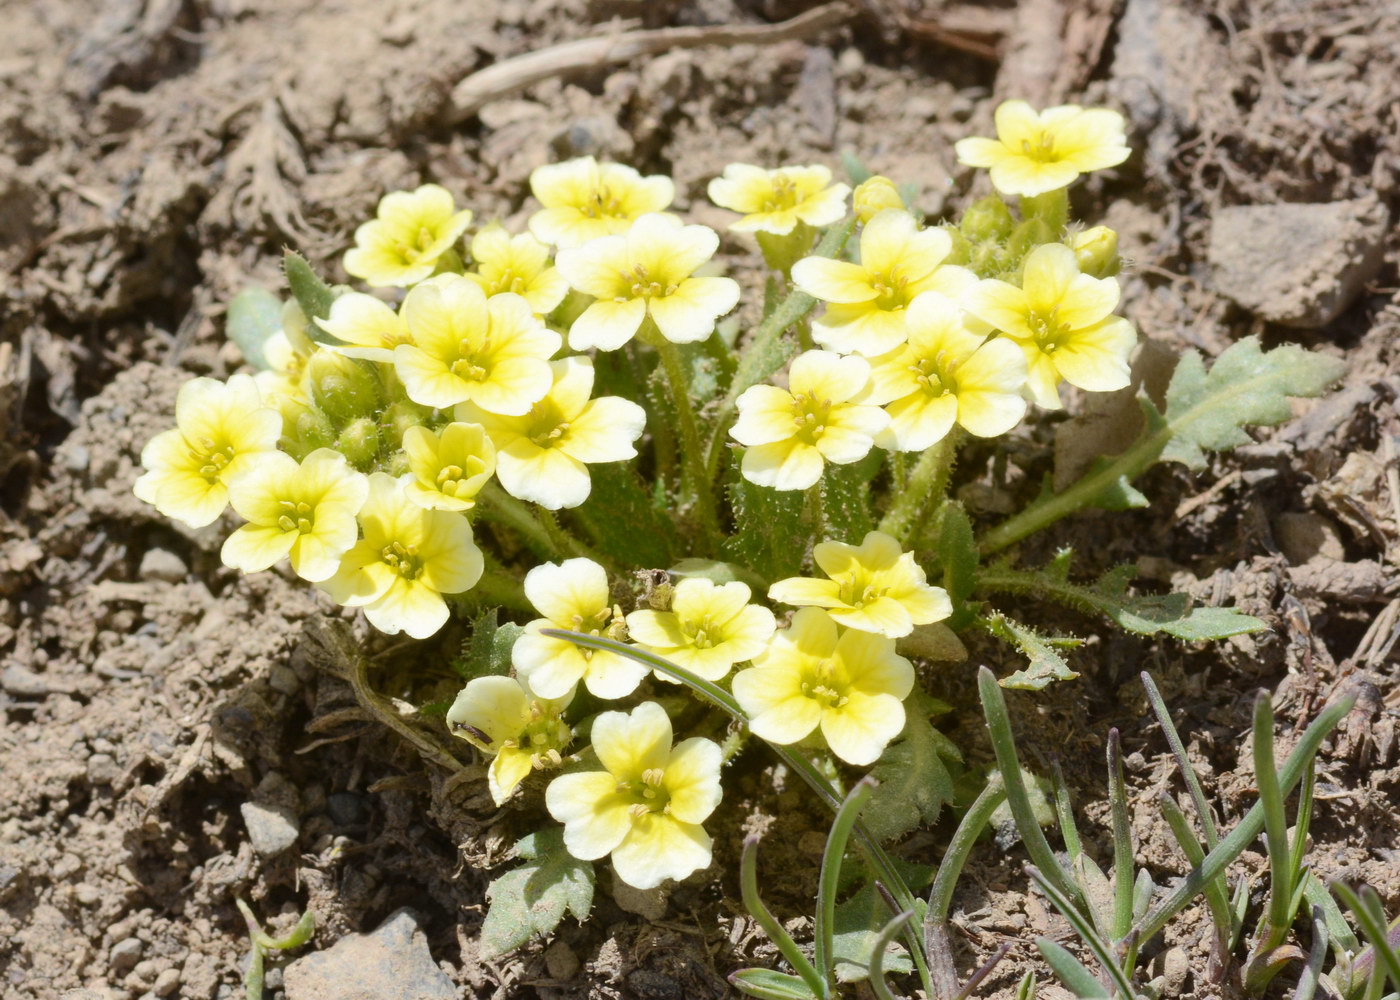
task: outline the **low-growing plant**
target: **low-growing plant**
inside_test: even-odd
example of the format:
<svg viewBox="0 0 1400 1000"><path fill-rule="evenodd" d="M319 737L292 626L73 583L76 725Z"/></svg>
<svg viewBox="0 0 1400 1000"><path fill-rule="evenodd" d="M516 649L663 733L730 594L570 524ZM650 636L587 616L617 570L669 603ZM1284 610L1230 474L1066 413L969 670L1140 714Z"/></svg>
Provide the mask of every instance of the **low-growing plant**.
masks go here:
<svg viewBox="0 0 1400 1000"><path fill-rule="evenodd" d="M489 795L542 819L517 847L525 867L496 880L485 950L507 950L590 908L594 863L608 857L620 879L644 890L709 867L725 765L757 736L836 810L863 768L880 780L851 836L901 913L919 909L882 845L936 819L952 797L960 752L936 727L928 677L967 656L960 636L985 632L1019 649L1026 665L981 685L991 714L1000 686L1033 689L1076 676L1062 651L1078 640L1044 633L1008 614L1002 598L1066 604L1134 633L1196 641L1258 630L1262 621L1180 595L1134 592L1130 567L1075 580L1068 549L1041 567L1018 562L1017 543L1088 507L1120 511L1148 504L1134 482L1159 461L1204 469L1207 451L1229 449L1290 415L1289 397L1319 395L1340 376L1341 363L1291 345L1264 350L1256 337L1231 345L1209 367L1195 351L1183 355L1162 398L1137 397L1142 427L1134 443L995 525L953 483L1006 468L1006 437L1038 413L1060 411L1064 385L1086 393L1131 391L1135 328L1119 314L1117 235L1070 219L1068 187L1083 173L1119 165L1130 155L1119 114L1069 105L1039 113L1015 100L997 109L997 136L959 142L963 163L988 169L995 190L954 219L925 223L907 190L855 167L854 190L822 166L731 166L707 188L714 204L735 211L733 257L719 259L720 235L673 214L674 180L588 157L538 168L529 180L538 207L520 233L475 219L436 184L388 194L356 233L343 269L374 292L327 284L296 252L284 258L290 298L250 289L229 303L228 332L256 373L190 380L177 395L174 426L146 445L135 495L194 529L212 525L230 508L245 521L222 543L223 562L248 574L280 564L382 632L426 641L456 617L468 632L460 657L429 646L417 684L418 721L373 690L366 658L352 652L344 666L362 706L450 769L457 759L417 723L443 712L447 729L487 760ZM1006 794L1044 881L1080 909L1106 877L1081 855L1066 869L1029 825L1019 773L1000 760ZM1161 926L1159 910L1140 914L1140 897L1120 886L1095 926L1122 963ZM438 700L449 659L464 687L449 705ZM911 917L871 933L916 938ZM1299 879L1296 866L1275 873L1280 896ZM1218 851L1207 835L1209 880L1219 880ZM908 952L932 992L923 948Z"/></svg>

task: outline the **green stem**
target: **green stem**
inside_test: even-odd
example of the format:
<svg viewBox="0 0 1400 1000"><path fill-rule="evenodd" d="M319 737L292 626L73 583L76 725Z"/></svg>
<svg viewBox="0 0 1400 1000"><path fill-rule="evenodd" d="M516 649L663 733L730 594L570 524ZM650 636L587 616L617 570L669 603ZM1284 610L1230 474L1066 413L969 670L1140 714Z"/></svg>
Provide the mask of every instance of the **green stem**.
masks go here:
<svg viewBox="0 0 1400 1000"><path fill-rule="evenodd" d="M817 305L817 300L799 289L794 289L758 327L740 353L740 361L729 389L718 408L705 463L706 483L712 482L717 475L727 439L727 432L737 408L737 399L744 391L767 378L783 366L791 353L777 350L778 343L786 331L805 317ZM830 227L810 256L834 258L840 255L856 224L855 216Z"/></svg>
<svg viewBox="0 0 1400 1000"><path fill-rule="evenodd" d="M517 534L525 544L537 554L547 559L563 558L566 550L560 548L553 537L525 503L511 496L495 482L485 484L479 494L483 516L506 526Z"/></svg>
<svg viewBox="0 0 1400 1000"><path fill-rule="evenodd" d="M1023 219L1037 218L1045 222L1057 240L1063 232L1068 221L1068 188L1066 187L1034 196L1022 197L1020 206Z"/></svg>
<svg viewBox="0 0 1400 1000"><path fill-rule="evenodd" d="M1090 504L1121 479L1130 483L1156 461L1173 436L1170 428L1162 427L1145 435L1126 451L1114 458L1061 492L1036 502L990 531L983 537L980 547L984 555L995 553L1048 526Z"/></svg>
<svg viewBox="0 0 1400 1000"><path fill-rule="evenodd" d="M555 548L566 556L587 558L599 564L611 573L616 572L617 568L613 562L564 530L559 521L556 512L543 507L537 507L537 521L550 539Z"/></svg>
<svg viewBox="0 0 1400 1000"><path fill-rule="evenodd" d="M718 553L721 539L711 477L706 475L705 456L689 391L689 387L678 347L658 334L651 339L658 352L671 390L680 428L685 478L689 480L689 489L695 505L706 552L713 555Z"/></svg>
<svg viewBox="0 0 1400 1000"><path fill-rule="evenodd" d="M822 484L820 480L807 490L805 501L805 518L808 522L812 538L816 541L824 541L826 528L822 497Z"/></svg>
<svg viewBox="0 0 1400 1000"><path fill-rule="evenodd" d="M893 537L902 544L906 542L916 523L931 498L937 497L938 511L946 498L946 492L955 460L960 437L959 428L953 427L945 437L924 452L910 474L902 490L896 494L890 507L879 526L879 530Z"/></svg>
<svg viewBox="0 0 1400 1000"><path fill-rule="evenodd" d="M473 599L484 606L499 606L533 615L535 610L526 597L521 582L513 576L498 568L488 567L473 588L460 596Z"/></svg>

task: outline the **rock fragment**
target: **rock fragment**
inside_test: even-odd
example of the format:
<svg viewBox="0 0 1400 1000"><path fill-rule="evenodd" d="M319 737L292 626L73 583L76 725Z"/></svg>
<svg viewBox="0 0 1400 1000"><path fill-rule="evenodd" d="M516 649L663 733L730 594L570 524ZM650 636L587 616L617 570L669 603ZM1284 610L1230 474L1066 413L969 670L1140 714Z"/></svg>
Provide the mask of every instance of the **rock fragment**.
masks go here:
<svg viewBox="0 0 1400 1000"><path fill-rule="evenodd" d="M299 835L299 827L296 813L284 806L246 802L240 808L254 851L263 858L272 857L293 846Z"/></svg>
<svg viewBox="0 0 1400 1000"><path fill-rule="evenodd" d="M285 968L284 989L287 1000L456 1000L457 992L451 981L433 961L425 936L414 913L407 908L396 911L371 933L347 935L328 949L300 957Z"/></svg>

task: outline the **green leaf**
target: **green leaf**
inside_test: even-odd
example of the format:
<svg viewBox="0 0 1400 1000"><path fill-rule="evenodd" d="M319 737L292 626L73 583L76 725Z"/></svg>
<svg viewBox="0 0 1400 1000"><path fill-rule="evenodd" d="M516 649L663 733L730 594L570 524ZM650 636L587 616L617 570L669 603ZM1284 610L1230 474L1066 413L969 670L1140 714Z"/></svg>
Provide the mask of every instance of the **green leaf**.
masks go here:
<svg viewBox="0 0 1400 1000"><path fill-rule="evenodd" d="M583 525L598 550L622 565L649 568L666 568L672 561L676 543L674 521L654 505L633 464L626 462L596 464L591 466L592 488L587 502L571 512Z"/></svg>
<svg viewBox="0 0 1400 1000"><path fill-rule="evenodd" d="M873 176L873 171L850 150L842 150L840 156L842 167L846 173L852 186L858 185Z"/></svg>
<svg viewBox="0 0 1400 1000"><path fill-rule="evenodd" d="M729 494L738 531L724 543L723 554L730 560L749 567L765 579L774 580L798 575L810 540L801 518L806 495L801 491L780 491L756 485L736 474L730 483Z"/></svg>
<svg viewBox="0 0 1400 1000"><path fill-rule="evenodd" d="M890 908L880 896L872 881L867 880L858 892L846 901L838 904L834 923L833 956L836 975L839 982L855 982L868 977L870 959L880 931L888 921L891 914ZM905 973L912 971L912 963L904 946L892 943L887 949L884 967L886 972Z"/></svg>
<svg viewBox="0 0 1400 1000"><path fill-rule="evenodd" d="M1047 637L1027 626L998 613L980 620L986 630L995 636L1015 645L1030 660L1027 667L999 680L1001 687L1023 690L1041 690L1053 682L1076 679L1079 675L1070 668L1056 647L1079 645L1080 640L1066 637Z"/></svg>
<svg viewBox="0 0 1400 1000"><path fill-rule="evenodd" d="M752 968L737 971L730 976L730 982L743 994L760 998L764 1000L817 1000L816 996L801 978L766 969Z"/></svg>
<svg viewBox="0 0 1400 1000"><path fill-rule="evenodd" d="M858 544L874 526L870 511L869 482L882 458L872 449L874 463L862 468L863 463L848 465L828 465L820 481L822 515L824 523L823 541L829 539Z"/></svg>
<svg viewBox="0 0 1400 1000"><path fill-rule="evenodd" d="M268 370L271 366L265 354L265 343L282 329L282 302L276 295L262 288L250 287L237 294L229 303L226 324L227 336L237 345L247 362L258 370Z"/></svg>
<svg viewBox="0 0 1400 1000"><path fill-rule="evenodd" d="M952 601L954 611L945 624L955 631L965 627L972 621L976 613L967 603L975 586L980 557L970 518L960 502L952 501L943 505L942 524L938 553L943 569L943 586Z"/></svg>
<svg viewBox="0 0 1400 1000"><path fill-rule="evenodd" d="M334 290L315 273L304 257L293 251L287 251L284 256L284 272L293 295L309 321L319 318L323 319L329 316L331 305L336 297ZM315 339L323 335L315 322L307 322L307 333Z"/></svg>
<svg viewBox="0 0 1400 1000"><path fill-rule="evenodd" d="M1110 511L1120 511L1145 508L1150 505L1147 497L1133 486L1126 475L1118 475L1086 505ZM1101 456L1092 463L1086 475L1093 475L1101 471L1111 463L1110 459Z"/></svg>
<svg viewBox="0 0 1400 1000"><path fill-rule="evenodd" d="M499 623L497 608L493 607L482 612L473 620L471 633L460 654L452 663L453 670L465 681L481 676L509 674L511 667L511 650L516 640L524 631L523 627L511 622Z"/></svg>
<svg viewBox="0 0 1400 1000"><path fill-rule="evenodd" d="M757 594L765 593L768 585L766 580L758 576L750 569L735 563L691 557L679 561L669 569L670 575L682 579L697 578L709 580L718 585L734 582L741 582L747 585Z"/></svg>
<svg viewBox="0 0 1400 1000"><path fill-rule="evenodd" d="M1081 1000L1108 1000L1110 993L1095 977L1088 968L1064 948L1049 938L1039 937L1034 941L1041 954L1068 990Z"/></svg>
<svg viewBox="0 0 1400 1000"><path fill-rule="evenodd" d="M1160 459L1180 462L1195 470L1206 465L1203 450L1226 450L1251 442L1245 426L1274 426L1292 417L1288 397L1317 397L1341 377L1346 367L1344 361L1288 344L1264 353L1256 336L1246 337L1224 351L1207 372L1200 354L1192 351L1184 355L1176 368L1166 394L1165 419L1173 434Z"/></svg>
<svg viewBox="0 0 1400 1000"><path fill-rule="evenodd" d="M551 828L526 836L516 845L515 854L527 862L492 881L486 893L490 906L481 929L480 950L483 958L495 958L521 946L535 937L551 933L568 913L580 921L586 919L591 909L595 884L593 863L572 858L564 846L562 828Z"/></svg>
<svg viewBox="0 0 1400 1000"><path fill-rule="evenodd" d="M945 760L960 761L962 756L954 744L930 724L924 697L917 691L906 705L906 724L900 736L890 744L870 772L879 782L862 814L866 828L879 841L886 842L902 836L922 824L932 825L945 805L954 799L954 782Z"/></svg>

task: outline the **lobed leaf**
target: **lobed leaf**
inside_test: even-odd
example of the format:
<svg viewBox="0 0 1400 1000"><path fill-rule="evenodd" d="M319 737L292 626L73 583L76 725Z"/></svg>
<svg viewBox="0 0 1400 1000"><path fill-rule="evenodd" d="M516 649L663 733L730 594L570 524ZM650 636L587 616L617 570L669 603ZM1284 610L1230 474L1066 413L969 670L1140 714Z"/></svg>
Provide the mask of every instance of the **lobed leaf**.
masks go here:
<svg viewBox="0 0 1400 1000"><path fill-rule="evenodd" d="M509 674L511 667L511 650L516 640L524 630L522 626L511 622L499 623L498 608L492 607L480 613L473 621L470 635L460 654L452 663L454 671L465 681L481 676Z"/></svg>
<svg viewBox="0 0 1400 1000"><path fill-rule="evenodd" d="M878 782L863 813L865 826L878 841L887 842L902 836L922 824L934 824L944 806L954 800L954 781L945 761L961 761L961 755L955 745L933 727L927 718L931 700L917 691L906 706L908 714L903 732L885 751L870 773Z"/></svg>
<svg viewBox="0 0 1400 1000"><path fill-rule="evenodd" d="M1079 640L1063 637L1049 638L1030 627L999 614L980 619L984 627L992 634L1015 645L1030 660L1027 667L999 680L1001 687L1023 690L1041 690L1054 682L1076 679L1080 674L1072 670L1057 650L1056 645L1077 645Z"/></svg>
<svg viewBox="0 0 1400 1000"><path fill-rule="evenodd" d="M873 881L866 881L859 891L836 907L832 953L836 977L841 982L855 982L867 978L874 947L880 938L880 932L891 915L890 907L879 894ZM886 972L907 973L914 969L907 951L902 945L890 943L884 956L883 967Z"/></svg>
<svg viewBox="0 0 1400 1000"><path fill-rule="evenodd" d="M562 829L552 828L525 836L516 846L515 854L527 862L491 882L486 894L490 905L481 930L480 949L483 958L494 958L519 947L535 937L551 933L568 913L580 921L586 919L591 909L595 884L593 863L573 858L564 846Z"/></svg>
<svg viewBox="0 0 1400 1000"><path fill-rule="evenodd" d="M1266 352L1261 350L1258 336L1246 337L1224 351L1207 372L1200 353L1188 351L1177 365L1166 394L1165 420L1173 435L1160 456L1162 460L1178 461L1195 470L1206 466L1204 450L1227 450L1250 442L1247 426L1273 426L1293 415L1288 397L1318 397L1342 375L1346 367L1344 361L1288 344Z"/></svg>

